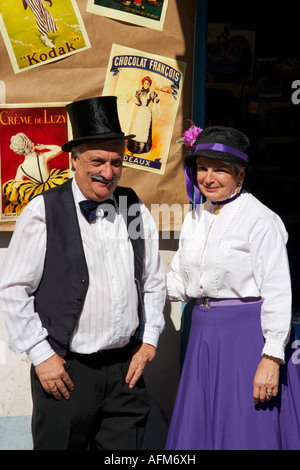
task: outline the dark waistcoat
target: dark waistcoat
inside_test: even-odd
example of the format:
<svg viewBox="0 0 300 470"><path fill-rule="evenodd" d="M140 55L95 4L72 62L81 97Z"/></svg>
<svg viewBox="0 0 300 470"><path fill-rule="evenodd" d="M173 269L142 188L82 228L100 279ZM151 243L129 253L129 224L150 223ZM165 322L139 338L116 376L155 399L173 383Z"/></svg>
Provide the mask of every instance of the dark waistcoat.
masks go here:
<svg viewBox="0 0 300 470"><path fill-rule="evenodd" d="M72 179L65 183L43 193L45 206L47 233L47 247L44 265L44 272L39 286L35 294L35 308L43 325L48 330L48 341L56 353L64 357L68 350L69 342L83 307L89 283L89 275L85 257L72 190ZM141 225L139 238L131 239L135 255L135 275L140 285L142 275L142 263L144 251L144 239ZM128 196L129 205L137 202L137 195L129 188L117 188L114 194L118 202L120 195ZM127 223L130 224L134 218L138 218L138 223L141 223L140 213L135 212L135 216L129 216Z"/></svg>

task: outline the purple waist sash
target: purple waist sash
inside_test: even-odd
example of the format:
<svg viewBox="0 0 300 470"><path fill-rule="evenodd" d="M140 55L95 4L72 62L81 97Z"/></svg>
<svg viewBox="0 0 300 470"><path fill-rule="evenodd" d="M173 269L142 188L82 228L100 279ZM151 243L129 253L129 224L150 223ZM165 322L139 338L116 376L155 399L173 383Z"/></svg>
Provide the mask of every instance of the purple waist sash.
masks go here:
<svg viewBox="0 0 300 470"><path fill-rule="evenodd" d="M255 297L237 298L223 299L208 297L200 297L196 302L197 305L202 305L204 308L209 309L214 306L231 306L248 303L252 303L261 301L261 297Z"/></svg>

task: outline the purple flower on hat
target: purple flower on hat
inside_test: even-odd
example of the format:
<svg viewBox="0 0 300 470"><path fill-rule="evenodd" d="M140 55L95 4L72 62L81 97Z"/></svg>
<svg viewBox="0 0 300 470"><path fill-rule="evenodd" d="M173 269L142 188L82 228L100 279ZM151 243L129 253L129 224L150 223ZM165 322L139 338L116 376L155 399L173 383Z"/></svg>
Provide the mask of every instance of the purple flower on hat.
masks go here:
<svg viewBox="0 0 300 470"><path fill-rule="evenodd" d="M198 136L202 131L202 130L204 130L199 127L195 126L195 125L192 120L188 120L192 124L190 128L184 132L182 137L175 142L178 143L184 144L191 150L193 147Z"/></svg>

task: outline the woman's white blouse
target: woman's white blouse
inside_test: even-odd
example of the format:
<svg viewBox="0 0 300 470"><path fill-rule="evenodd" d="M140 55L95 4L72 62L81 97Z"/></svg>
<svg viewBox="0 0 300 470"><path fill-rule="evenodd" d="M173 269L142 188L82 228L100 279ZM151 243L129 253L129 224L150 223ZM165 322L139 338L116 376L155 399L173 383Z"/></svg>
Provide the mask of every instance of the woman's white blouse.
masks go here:
<svg viewBox="0 0 300 470"><path fill-rule="evenodd" d="M200 206L199 217L194 210L187 214L182 229L178 249L171 263L171 269L167 276L168 299L186 301L204 296L219 298L232 298L261 297L263 302L261 316L262 331L265 338L265 345L262 353L284 359L284 350L289 337L291 321L291 288L289 268L286 246L288 235L281 219L249 193L244 191L237 199L221 207L220 213L215 216L213 204L208 201Z"/></svg>

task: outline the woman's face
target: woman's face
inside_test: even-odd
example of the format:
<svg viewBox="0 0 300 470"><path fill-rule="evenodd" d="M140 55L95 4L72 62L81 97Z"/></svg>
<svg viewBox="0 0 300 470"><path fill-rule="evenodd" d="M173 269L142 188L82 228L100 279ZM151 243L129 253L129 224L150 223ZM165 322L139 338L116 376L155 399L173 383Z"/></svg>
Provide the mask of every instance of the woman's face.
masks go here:
<svg viewBox="0 0 300 470"><path fill-rule="evenodd" d="M197 157L197 182L200 190L208 200L214 202L223 201L225 200L234 194L237 188L238 184L242 182L245 176L245 171L243 168L238 175L237 173L234 164L221 161L221 160L204 157Z"/></svg>
<svg viewBox="0 0 300 470"><path fill-rule="evenodd" d="M143 88L145 89L149 89L150 85L150 82L147 80L145 80L143 84Z"/></svg>

